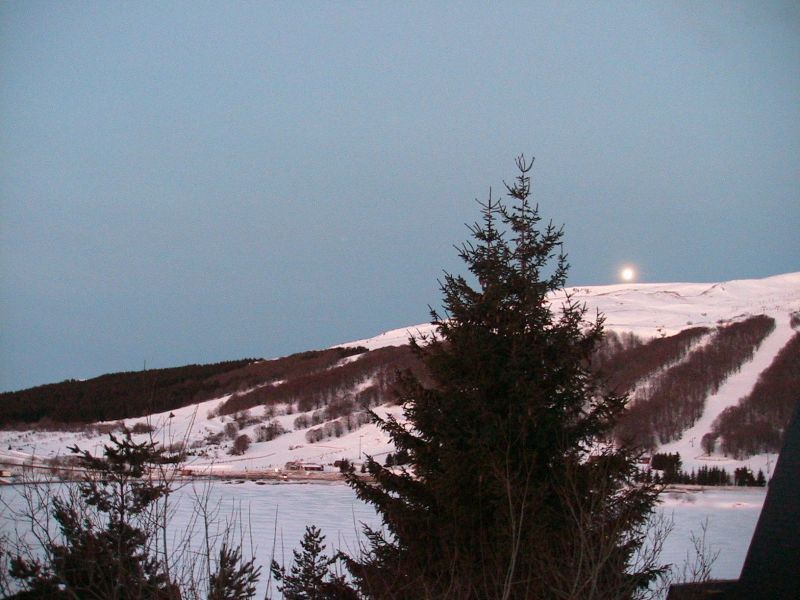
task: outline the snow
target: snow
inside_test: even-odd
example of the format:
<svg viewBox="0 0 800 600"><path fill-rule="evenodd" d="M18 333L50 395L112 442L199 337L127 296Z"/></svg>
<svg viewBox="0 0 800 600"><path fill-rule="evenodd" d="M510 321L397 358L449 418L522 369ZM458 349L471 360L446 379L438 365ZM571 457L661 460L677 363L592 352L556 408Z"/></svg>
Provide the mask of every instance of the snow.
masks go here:
<svg viewBox="0 0 800 600"><path fill-rule="evenodd" d="M233 470L252 472L281 468L289 461L317 462L329 465L342 458L358 461L369 455L378 459L394 449L388 437L373 424L367 424L356 430L312 444L307 442L305 435L309 428L293 431L294 420L301 414L311 415L312 410L305 413L284 414L274 417L289 432L269 442L253 442L243 456L232 456L226 453L229 441L222 447L206 447L209 455L205 457L188 457L187 466L200 471L227 467ZM76 444L83 449L99 455L108 440L108 436L86 432L32 432L0 431L0 463L13 464L33 463L42 465L43 459L67 455L66 447ZM230 417L206 417L227 397L224 397L164 413L155 414L146 419L125 419L126 426L131 427L136 423L147 421L155 427L153 438L166 447L185 440L190 447L192 442L202 440L206 435L222 432ZM382 418L390 414L399 416L402 411L398 406L384 406L373 409ZM239 430L255 439L254 429L264 422ZM265 408L259 407L250 411L253 416L263 415ZM148 440L148 434L133 435L137 441Z"/></svg>
<svg viewBox="0 0 800 600"><path fill-rule="evenodd" d="M740 371L730 376L714 395L707 397L703 414L694 426L685 431L679 440L661 446L659 452L680 453L684 470L696 469L704 465L722 467L731 472L743 462L717 455L708 456L702 450L700 442L703 435L711 430L711 425L719 414L727 407L736 405L740 399L751 391L761 372L768 368L775 356L794 334L788 319L780 315L773 315L776 320L776 328L761 345L752 359L743 365ZM744 462L754 471L763 470L766 475L775 461L777 454L763 454Z"/></svg>
<svg viewBox="0 0 800 600"><path fill-rule="evenodd" d="M660 451L681 453L685 469L714 464L732 471L741 464L769 475L778 455L761 455L745 461L702 456L700 440L720 411L736 402L750 391L759 375L793 334L789 321L791 313L800 312L800 272L755 280L741 280L718 283L630 284L568 288L573 301L586 304L588 317L599 311L606 316L606 329L649 337L671 335L690 326L711 326L764 313L776 319L776 329L762 344L752 359L724 382L718 392L708 398L702 418L677 441L662 447ZM287 558L298 544L306 524L321 525L331 547L353 547L359 535L359 521L378 524L374 511L356 500L344 484L281 484L259 485L250 481L238 485L217 483L209 488L227 515L237 511L246 517L260 563L267 565L274 546ZM703 521L708 520L708 541L721 552L712 572L717 578L737 578L764 499L765 489L670 490L663 498L661 511L674 515L675 528L664 549L664 561L681 565L690 545L689 532L699 534ZM294 431L293 423L300 413L287 414L287 406L277 406L269 416L262 406L251 410L252 416L277 420L290 432L270 442L253 443L243 456L231 457L224 447L206 447L209 456L193 458L190 464L199 469L214 469L217 473L272 470L292 460L328 464L344 457L356 462L369 454L379 459L394 450L387 436L373 424L311 445L305 440L306 429ZM89 432L0 431L0 464L40 463L44 459L66 454L66 447L74 445L99 454L108 437ZM125 420L127 427L146 420L156 427L155 438L165 444L185 441L190 444L223 430L230 417L215 417L217 407L229 397L225 396L145 418ZM373 349L406 344L410 336L429 335L435 331L430 323L387 331L374 337L342 344ZM177 532L189 524L190 502L183 503L172 522ZM380 416L401 415L401 407L385 406L375 409ZM564 299L559 293L551 298L555 311ZM254 438L256 424L241 430ZM266 570L262 578L260 596L265 588ZM0 497L7 497L9 490L0 488ZM359 360L355 355L342 362Z"/></svg>
<svg viewBox="0 0 800 600"><path fill-rule="evenodd" d="M187 531L192 531L198 545L202 531L192 524L196 503L194 499L208 491L209 505L237 525L245 544L245 556L252 553L262 567L262 575L256 597L262 597L267 588L268 565L273 556L288 566L291 562L292 550L298 547L306 525L318 525L325 536L328 556L337 548L352 553L357 551L363 523L380 528L380 520L371 507L356 499L351 489L343 484L286 484L257 485L253 482L208 484L197 482L178 491L171 504L176 513L170 518L171 539L178 539ZM702 489L678 490L665 493L659 510L673 519L674 527L664 546L660 562L682 567L687 554L691 555L691 534L702 535L702 524L707 522L706 540L712 552L718 550L720 554L712 567L712 576L718 578L738 578L765 496L764 489ZM9 520L11 513L7 512L0 520L0 534L13 530L21 521ZM14 503L16 489L12 487L0 488L0 501Z"/></svg>
<svg viewBox="0 0 800 600"><path fill-rule="evenodd" d="M365 347L369 350L373 350L391 346L401 346L407 344L411 337L419 338L423 336L432 335L435 331L435 327L431 324L422 324L388 331L373 337L337 345L339 347L353 347L360 346Z"/></svg>
<svg viewBox="0 0 800 600"><path fill-rule="evenodd" d="M737 280L719 283L637 283L567 288L572 300L587 305L587 318L599 311L605 315L607 329L650 337L673 334L690 326L714 326L718 323L741 319L757 314L767 314L776 319L776 329L764 342L752 360L726 381L717 393L709 398L702 419L679 440L663 447L662 451L679 452L687 469L714 462L731 470L740 464L769 472L776 459L774 454L757 456L745 461L733 461L720 456L702 457L699 442L719 412L749 392L757 378L792 334L788 316L800 310L800 276L799 272L754 280ZM283 466L286 462L299 460L329 464L343 457L358 462L366 455L380 457L393 450L387 436L374 425L367 425L341 436L310 444L305 440L306 429L294 431L294 421L300 414L286 414L287 406L277 406L274 417L290 432L270 442L253 443L243 456L233 457L227 454L227 446L206 448L209 456L193 458L194 465L227 465L234 470L264 470ZM91 432L56 432L0 431L0 463L39 462L43 459L67 454L67 446L76 444L83 449L99 453L108 437ZM229 396L222 397L144 418L124 420L127 427L146 420L156 428L156 439L165 444L179 442L198 443L208 435L222 432L229 417L214 416L216 410ZM430 335L436 330L430 323L387 331L371 338L345 343L340 346L364 346L371 349L407 344L410 336ZM401 414L400 407L380 407L375 410L381 416ZM555 311L565 299L562 292L550 298ZM262 406L251 410L252 416L270 420ZM254 430L258 424L241 430L255 440ZM362 354L342 359L342 364L358 360ZM370 383L365 380L354 392Z"/></svg>
<svg viewBox="0 0 800 600"><path fill-rule="evenodd" d="M718 557L712 566L712 577L720 579L738 579L766 494L764 488L707 488L703 490L666 491L661 497L660 511L673 518L674 527L664 546L661 562L672 564L680 569L688 554L693 559L691 536L702 537L703 524L707 524L706 543L712 553L719 551Z"/></svg>
<svg viewBox="0 0 800 600"><path fill-rule="evenodd" d="M628 331L647 337L664 334L671 335L690 326L714 326L720 321L727 321L758 314L777 314L782 318L787 318L790 313L800 310L800 272L753 280L737 280L715 284L701 283L641 284L636 283L602 286L567 288L567 292L572 294L574 302L585 302L591 316L597 310L606 315L606 327L613 330Z"/></svg>

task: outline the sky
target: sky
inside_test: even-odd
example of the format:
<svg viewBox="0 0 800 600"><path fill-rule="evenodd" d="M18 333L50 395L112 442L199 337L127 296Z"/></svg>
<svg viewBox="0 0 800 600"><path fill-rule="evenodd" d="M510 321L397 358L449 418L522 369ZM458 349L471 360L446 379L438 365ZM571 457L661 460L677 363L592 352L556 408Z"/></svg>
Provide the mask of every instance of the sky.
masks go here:
<svg viewBox="0 0 800 600"><path fill-rule="evenodd" d="M366 2L330 3L30 1L0 2L0 392L104 373L286 354L340 343L427 321L429 306L439 307L442 272L464 272L454 247L469 238L466 226L480 217L477 202L513 179L517 154L536 157L532 191L544 218L565 226L564 246L571 264L569 286L615 283L624 264L634 266L638 282L714 282L800 271L800 6L792 2Z"/></svg>

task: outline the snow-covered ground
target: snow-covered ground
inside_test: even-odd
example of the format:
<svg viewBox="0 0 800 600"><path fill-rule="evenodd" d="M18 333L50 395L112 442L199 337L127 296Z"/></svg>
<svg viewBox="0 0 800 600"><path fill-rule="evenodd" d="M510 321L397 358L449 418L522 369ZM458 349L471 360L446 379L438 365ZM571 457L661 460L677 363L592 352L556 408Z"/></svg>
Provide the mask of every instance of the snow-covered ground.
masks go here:
<svg viewBox="0 0 800 600"><path fill-rule="evenodd" d="M788 319L781 315L771 315L775 318L776 328L762 343L751 360L744 364L741 370L731 375L723 384L716 393L706 398L704 413L694 426L684 431L680 439L661 446L660 452L680 453L685 470L696 469L701 466L719 466L732 473L734 469L742 465L742 462L716 454L709 456L702 450L700 442L704 434L710 431L712 423L725 408L736 405L740 399L751 391L760 373L770 366L772 360L795 333ZM743 462L755 472L760 469L769 477L778 454L764 454Z"/></svg>
<svg viewBox="0 0 800 600"><path fill-rule="evenodd" d="M329 555L335 549L356 552L361 535L361 522L379 528L380 521L372 508L356 499L350 488L342 484L286 484L258 485L251 481L238 484L217 482L208 488L209 506L218 507L223 518L234 521L244 531L245 550L252 553L263 567L257 597L262 597L267 587L267 570L272 556L287 565L291 563L292 550L298 547L306 525L318 525L325 535ZM725 579L738 578L765 496L764 489L732 489L728 488L669 492L663 495L660 511L673 519L674 527L664 546L661 562L673 564L680 568L688 555L693 557L691 534L702 535L703 523L707 523L706 542L712 551L720 551L712 570L712 577ZM176 512L170 520L171 531L177 540L188 531L201 535L200 525L192 524L196 495L202 496L206 489L203 481L178 491L173 506ZM0 534L25 525L5 509L0 520ZM18 492L14 486L0 487L0 501L15 503Z"/></svg>
<svg viewBox="0 0 800 600"><path fill-rule="evenodd" d="M776 328L739 372L732 375L708 401L701 419L677 441L663 447L661 451L681 453L685 469L714 464L732 470L742 464L771 475L777 457L773 454L753 457L741 462L718 456L702 457L700 440L720 411L748 393L759 375L793 334L789 315L800 312L800 272L758 280L705 284L631 284L570 288L573 300L586 304L588 317L598 310L606 315L606 327L617 332L630 331L644 337L670 335L690 326L710 326L763 313L775 318ZM245 515L259 561L267 566L274 547L278 555L290 557L308 523L322 526L331 546L352 548L359 536L359 522L376 523L375 513L354 498L350 489L341 484L290 484L258 485L253 482L227 485L219 482L211 487L213 497L218 498L226 515L238 510ZM664 561L681 565L691 545L688 532L700 533L703 521L708 520L707 541L721 552L712 572L718 578L737 578L764 499L764 489L710 490L666 493L661 510L675 517L675 528L664 550ZM357 462L367 454L380 460L394 449L385 434L372 424L310 445L306 440L307 429L294 430L294 420L300 415L278 405L273 416L288 432L269 442L254 442L242 456L229 456L230 439L219 446L199 446L205 456L191 457L190 465L200 470L210 468L223 472L272 470L298 460L329 465L342 457ZM41 464L45 459L66 455L71 444L99 454L108 436L87 432L0 431L0 468L26 463ZM230 417L217 417L215 410L228 397L223 397L164 413L125 421L128 427L146 420L156 428L155 438L167 445L185 441L188 447L223 431ZM373 349L406 343L409 336L432 333L431 325L419 325L386 332L373 338L347 343ZM187 500L172 521L177 532L186 529L192 505ZM400 407L377 407L379 415L400 414ZM268 418L262 406L251 410L252 417ZM254 439L256 423L241 430ZM13 488L0 488L0 496L7 498ZM555 306L564 299L552 298Z"/></svg>
<svg viewBox="0 0 800 600"><path fill-rule="evenodd" d="M692 326L714 326L718 323L758 314L766 314L785 319L791 313L800 311L800 271L761 279L732 281L717 283L633 283L598 286L586 286L570 287L565 290L575 302L587 305L587 317L592 317L598 311L606 316L606 329L622 332L632 332L645 338L673 334ZM429 334L434 330L428 323L388 331L372 338L359 340L341 345L348 346L364 346L370 349L406 344L410 335ZM555 294L551 301L555 311L564 302L563 294Z"/></svg>
<svg viewBox="0 0 800 600"><path fill-rule="evenodd" d="M708 398L702 418L677 441L663 447L660 451L679 452L687 469L713 464L732 470L741 465L770 474L777 457L773 454L756 456L744 461L737 461L720 456L704 457L700 449L700 440L720 411L750 392L757 378L791 336L790 314L800 312L800 276L799 272L755 280L740 280L718 283L627 284L570 288L566 290L574 301L586 304L588 317L599 311L605 315L607 328L619 332L630 331L644 337L670 335L690 326L710 326L759 314L767 314L776 319L776 329L764 342L752 360L727 380L716 394ZM242 456L229 456L230 439L219 446L199 447L205 456L191 458L192 467L247 472L283 467L288 460L331 464L342 457L357 462L368 454L380 459L393 449L387 437L374 425L367 425L338 437L333 437L311 444L306 441L307 428L294 431L294 422L298 414L287 414L287 406L277 406L275 418L289 432L269 442L254 442ZM76 444L83 449L99 453L108 437L91 432L62 432L0 431L0 467L27 462L39 463L44 459L67 454L67 447ZM201 445L203 439L223 431L230 417L216 417L214 411L227 397L219 398L141 419L126 419L128 427L146 420L156 428L156 439L167 444L185 441L188 445ZM373 349L407 343L409 336L433 333L432 325L424 324L385 332L372 338L350 342L344 346L363 346ZM379 407L376 411L381 415L401 413L398 407ZM252 416L266 418L265 408L259 407L251 410ZM241 431L256 440L254 423ZM563 296L557 294L552 300L555 310L563 301ZM359 356L352 356L345 361L359 360Z"/></svg>
<svg viewBox="0 0 800 600"><path fill-rule="evenodd" d="M705 541L712 554L719 553L712 567L712 577L719 579L738 579L767 492L762 488L706 488L702 490L668 491L661 495L660 512L674 519L674 527L664 546L661 562L672 564L680 568L687 557L694 557L692 536L703 537L703 525L707 524Z"/></svg>
<svg viewBox="0 0 800 600"><path fill-rule="evenodd" d="M188 457L187 466L198 471L210 469L251 472L283 468L287 461L302 461L329 465L344 457L357 462L360 456L370 455L377 459L394 450L388 437L373 424L367 424L356 430L312 444L307 442L305 435L309 428L294 430L294 420L301 414L310 415L312 411L305 413L279 414L274 417L288 432L269 442L254 442L242 456L231 456L227 451L232 442L228 439L220 446L203 447L208 456ZM43 464L44 459L67 455L67 447L76 444L82 449L101 455L104 444L108 443L108 436L90 429L84 432L64 432L0 431L0 462L8 464L21 464L26 463ZM221 433L231 417L209 416L225 400L227 396L167 412L152 415L148 418L125 419L125 426L132 427L138 423L147 422L154 427L153 439L166 446L185 441L188 447L210 435ZM402 409L396 407L376 407L375 412L384 418L388 414L400 415ZM239 433L246 433L256 440L255 429L264 422L241 429ZM264 416L264 407L250 410L252 417ZM148 434L133 435L139 442L148 439Z"/></svg>

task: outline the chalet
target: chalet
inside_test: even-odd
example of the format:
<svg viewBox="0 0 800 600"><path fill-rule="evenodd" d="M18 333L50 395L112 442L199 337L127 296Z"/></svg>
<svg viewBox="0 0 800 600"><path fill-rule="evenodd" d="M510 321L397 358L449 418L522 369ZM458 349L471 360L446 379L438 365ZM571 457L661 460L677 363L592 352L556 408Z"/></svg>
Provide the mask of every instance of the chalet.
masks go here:
<svg viewBox="0 0 800 600"><path fill-rule="evenodd" d="M289 471L324 471L323 465L315 463L305 463L301 461L290 461L285 464L284 470Z"/></svg>

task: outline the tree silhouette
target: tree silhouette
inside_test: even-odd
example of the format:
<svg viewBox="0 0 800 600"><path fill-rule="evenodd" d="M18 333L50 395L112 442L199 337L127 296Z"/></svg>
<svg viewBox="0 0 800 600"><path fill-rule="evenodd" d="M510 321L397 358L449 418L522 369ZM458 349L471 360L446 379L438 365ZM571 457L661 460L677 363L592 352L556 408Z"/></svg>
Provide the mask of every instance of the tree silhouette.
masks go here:
<svg viewBox="0 0 800 600"><path fill-rule="evenodd" d="M603 318L587 322L584 309L563 292L569 265L562 251L563 230L550 224L542 227L538 207L530 201L530 163L520 156L516 181L506 186L511 203L490 198L481 204L482 221L469 227L473 238L458 249L471 276L446 274L442 283L444 313L431 311L436 334L410 342L428 371L425 383L409 372L400 378L398 395L404 407L404 421L374 417L409 463L399 473L368 460L369 480L352 474L347 479L360 498L372 504L383 519L384 530L367 530L367 545L361 554L346 559L360 593L370 598L631 598L661 572L650 555L638 562L657 492L650 484L633 485L636 454L607 441L627 398L607 391L591 370L590 356L602 337Z"/></svg>

